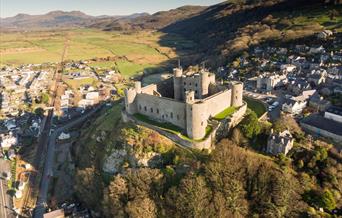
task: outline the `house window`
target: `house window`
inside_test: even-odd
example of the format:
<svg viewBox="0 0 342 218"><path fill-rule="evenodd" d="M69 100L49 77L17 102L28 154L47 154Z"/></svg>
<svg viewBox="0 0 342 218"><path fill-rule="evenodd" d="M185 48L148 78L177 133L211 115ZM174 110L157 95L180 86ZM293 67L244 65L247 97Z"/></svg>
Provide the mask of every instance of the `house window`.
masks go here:
<svg viewBox="0 0 342 218"><path fill-rule="evenodd" d="M144 105L144 110L147 111L147 107L145 106Z"/></svg>

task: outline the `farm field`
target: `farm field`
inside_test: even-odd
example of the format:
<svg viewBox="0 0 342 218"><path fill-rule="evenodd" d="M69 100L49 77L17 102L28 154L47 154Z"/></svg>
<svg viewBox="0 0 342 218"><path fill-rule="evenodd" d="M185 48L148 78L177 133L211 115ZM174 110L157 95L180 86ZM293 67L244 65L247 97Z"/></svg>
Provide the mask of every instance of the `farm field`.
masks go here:
<svg viewBox="0 0 342 218"><path fill-rule="evenodd" d="M187 48L194 45L179 37L165 37L162 33L145 31L132 33L111 32L107 32L91 29L76 29L72 30L23 32L2 32L0 36L0 66L9 65L15 66L23 64L37 64L49 62L60 62L64 47L66 45L65 60L72 60L77 61L79 60L98 59L110 57L120 57L120 61L116 62L106 62L102 60L98 62L92 63L92 66L104 68L115 68L119 70L121 74L127 77L133 76L137 73L143 71L147 68L153 68L161 66L171 59L177 57L175 45L183 45ZM164 38L168 38L168 43L163 42Z"/></svg>

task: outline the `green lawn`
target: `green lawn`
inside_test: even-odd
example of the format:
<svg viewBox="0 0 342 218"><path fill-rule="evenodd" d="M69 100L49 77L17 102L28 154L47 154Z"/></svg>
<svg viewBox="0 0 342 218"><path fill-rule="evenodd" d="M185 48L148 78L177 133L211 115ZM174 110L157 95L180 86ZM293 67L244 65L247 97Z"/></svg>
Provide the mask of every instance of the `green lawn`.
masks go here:
<svg viewBox="0 0 342 218"><path fill-rule="evenodd" d="M154 67L155 66L147 64L141 65L143 64L137 64L132 62L126 61L118 61L117 63L116 61L117 67L118 69L121 74L126 77L129 77L137 75L137 73L142 72L146 69Z"/></svg>
<svg viewBox="0 0 342 218"><path fill-rule="evenodd" d="M179 135L177 134L181 134L183 131L183 129L170 123L164 123L158 122L154 120L153 120L146 116L141 114L136 114L133 116L139 120L140 120L149 124L157 126L165 130L173 133Z"/></svg>
<svg viewBox="0 0 342 218"><path fill-rule="evenodd" d="M94 78L87 78L83 79L69 79L63 80L67 85L74 89L77 89L81 87L79 86L86 85L92 85L97 82L96 81Z"/></svg>
<svg viewBox="0 0 342 218"><path fill-rule="evenodd" d="M225 110L214 116L214 119L218 120L222 120L231 115L236 111L236 108L234 107L229 107L225 109Z"/></svg>
<svg viewBox="0 0 342 218"><path fill-rule="evenodd" d="M193 141L198 142L203 141L212 131L213 130L211 126L208 125L206 128L206 133L204 138L203 139L195 140L188 137L187 135L181 133L185 132L184 131L183 129L170 123L162 123L151 119L147 116L140 114L134 114L134 117L139 120L144 122L158 127L163 130L180 136L182 139L193 142Z"/></svg>
<svg viewBox="0 0 342 218"><path fill-rule="evenodd" d="M244 101L248 102L247 103L247 107L256 113L258 117L261 117L266 111L266 107L260 102L256 100L250 98L244 97Z"/></svg>

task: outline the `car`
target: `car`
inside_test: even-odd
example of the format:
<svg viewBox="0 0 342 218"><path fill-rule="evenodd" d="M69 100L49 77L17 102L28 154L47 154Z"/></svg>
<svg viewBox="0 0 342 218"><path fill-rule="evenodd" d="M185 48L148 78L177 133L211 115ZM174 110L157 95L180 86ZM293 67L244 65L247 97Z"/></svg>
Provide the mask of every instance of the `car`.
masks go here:
<svg viewBox="0 0 342 218"><path fill-rule="evenodd" d="M275 101L272 105L274 108L278 106L279 106L279 102L277 101Z"/></svg>
<svg viewBox="0 0 342 218"><path fill-rule="evenodd" d="M6 180L10 180L11 178L11 172L4 172L3 175Z"/></svg>

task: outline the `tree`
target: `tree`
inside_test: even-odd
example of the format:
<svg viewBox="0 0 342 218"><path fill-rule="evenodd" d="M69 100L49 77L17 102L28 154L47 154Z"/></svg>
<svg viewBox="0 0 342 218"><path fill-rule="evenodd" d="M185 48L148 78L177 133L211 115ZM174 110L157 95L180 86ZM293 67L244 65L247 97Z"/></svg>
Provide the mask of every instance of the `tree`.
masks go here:
<svg viewBox="0 0 342 218"><path fill-rule="evenodd" d="M43 115L44 117L44 109L43 109L40 107L39 107L35 109L34 113L37 115L42 117Z"/></svg>
<svg viewBox="0 0 342 218"><path fill-rule="evenodd" d="M333 195L329 190L325 190L321 198L320 206L328 210L334 210L332 209L336 208L336 203Z"/></svg>
<svg viewBox="0 0 342 218"><path fill-rule="evenodd" d="M47 104L49 103L49 94L47 93L42 93L41 98L42 103Z"/></svg>
<svg viewBox="0 0 342 218"><path fill-rule="evenodd" d="M247 138L251 139L259 134L261 130L261 127L259 123L258 118L255 112L251 111L247 114L247 115L242 121L240 125L240 127L243 133Z"/></svg>

